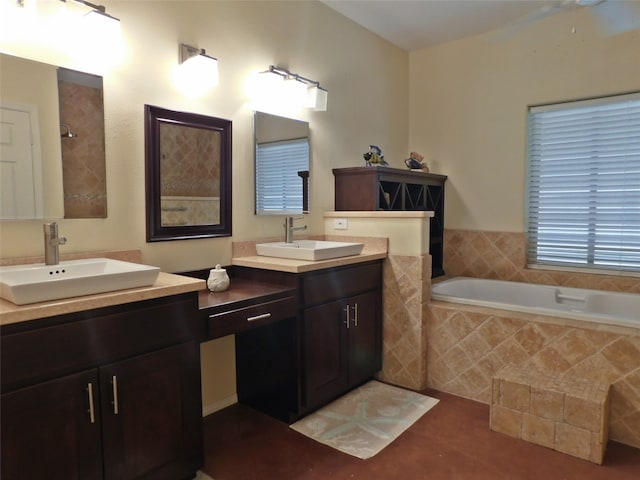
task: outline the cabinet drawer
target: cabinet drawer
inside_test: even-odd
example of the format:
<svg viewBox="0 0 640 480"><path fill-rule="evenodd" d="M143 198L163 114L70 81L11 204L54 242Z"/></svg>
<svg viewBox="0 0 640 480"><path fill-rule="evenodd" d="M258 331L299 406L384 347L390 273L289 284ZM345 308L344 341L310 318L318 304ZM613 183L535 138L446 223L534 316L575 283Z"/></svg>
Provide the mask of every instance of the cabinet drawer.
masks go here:
<svg viewBox="0 0 640 480"><path fill-rule="evenodd" d="M322 273L309 275L304 277L302 286L303 302L305 306L313 305L323 303L350 296L366 291L381 288L382 282L382 266L381 262L376 262L347 268L327 271Z"/></svg>
<svg viewBox="0 0 640 480"><path fill-rule="evenodd" d="M296 314L296 302L294 296L284 298L245 307L208 316L208 325L209 333L208 338L211 339L237 333L285 319L294 317Z"/></svg>
<svg viewBox="0 0 640 480"><path fill-rule="evenodd" d="M170 302L158 305L134 304L124 306L126 311L92 317L90 311L82 314L90 318L72 321L77 316L72 316L69 322L17 333L4 335L0 338L1 356L2 390L6 392L22 385L34 383L91 367L99 364L189 340L194 337L194 325L197 318L197 307L194 298Z"/></svg>

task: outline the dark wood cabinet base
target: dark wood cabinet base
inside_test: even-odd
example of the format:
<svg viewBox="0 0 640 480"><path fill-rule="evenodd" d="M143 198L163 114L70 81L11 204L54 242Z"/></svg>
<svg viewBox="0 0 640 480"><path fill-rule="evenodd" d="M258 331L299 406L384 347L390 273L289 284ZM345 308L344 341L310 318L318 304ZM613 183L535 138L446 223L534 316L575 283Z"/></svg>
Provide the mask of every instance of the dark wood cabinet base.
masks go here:
<svg viewBox="0 0 640 480"><path fill-rule="evenodd" d="M0 352L2 365L1 428L2 478L7 480L54 479L117 479L176 480L193 478L203 462L200 373L200 348L196 337L197 295L186 294L28 322L2 330Z"/></svg>

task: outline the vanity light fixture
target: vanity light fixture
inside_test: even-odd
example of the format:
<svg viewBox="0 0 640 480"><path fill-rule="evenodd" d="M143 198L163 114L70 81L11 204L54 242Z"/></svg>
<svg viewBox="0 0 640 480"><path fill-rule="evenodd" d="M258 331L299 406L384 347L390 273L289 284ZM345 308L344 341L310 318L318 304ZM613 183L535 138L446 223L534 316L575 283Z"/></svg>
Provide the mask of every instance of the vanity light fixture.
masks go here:
<svg viewBox="0 0 640 480"><path fill-rule="evenodd" d="M185 77L190 77L192 82L197 79L203 84L210 87L217 86L219 82L218 65L218 60L206 54L205 50L194 47L184 44L180 44L180 59L179 63Z"/></svg>
<svg viewBox="0 0 640 480"><path fill-rule="evenodd" d="M267 71L261 72L260 76L264 78L264 82L265 90L264 95L271 95L275 92L267 90L278 89L280 94L288 97L295 102L299 102L303 107L312 108L317 111L326 111L328 94L327 90L321 87L319 82L305 77L281 67L270 65Z"/></svg>
<svg viewBox="0 0 640 480"><path fill-rule="evenodd" d="M328 92L318 84L316 85L311 85L307 87L307 99L306 108L312 108L317 111L327 111Z"/></svg>

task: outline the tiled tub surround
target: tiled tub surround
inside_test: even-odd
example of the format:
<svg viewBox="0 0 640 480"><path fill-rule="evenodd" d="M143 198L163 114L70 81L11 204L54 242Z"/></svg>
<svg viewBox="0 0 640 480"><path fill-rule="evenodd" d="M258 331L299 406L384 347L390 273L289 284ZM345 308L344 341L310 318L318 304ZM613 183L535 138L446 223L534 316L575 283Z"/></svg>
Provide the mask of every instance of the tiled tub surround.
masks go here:
<svg viewBox="0 0 640 480"><path fill-rule="evenodd" d="M383 368L379 375L380 380L416 390L421 390L427 387L427 332L426 309L430 300L431 282L431 256L389 255L384 263L383 276Z"/></svg>
<svg viewBox="0 0 640 480"><path fill-rule="evenodd" d="M609 438L636 447L640 447L640 330L579 324L565 319L439 302L433 302L430 306L427 333L427 363L429 386L448 392L489 403L491 376L507 362L542 368L554 373L565 373L612 384ZM445 229L445 270L448 277L463 276L635 293L640 293L640 277L588 274L526 268L526 239L523 233Z"/></svg>
<svg viewBox="0 0 640 480"><path fill-rule="evenodd" d="M445 229L445 252L444 257L446 277L463 276L555 285L561 286L636 293L640 293L640 277L636 277L580 273L526 268L526 239L524 233L478 231L451 229Z"/></svg>
<svg viewBox="0 0 640 480"><path fill-rule="evenodd" d="M640 329L592 324L561 318L443 302L433 301L428 306L429 315L427 325L427 356L428 386L446 392L487 403L491 402L493 376L508 363L527 368L541 369L551 374L581 378L611 385L611 397L609 438L636 447L640 447Z"/></svg>

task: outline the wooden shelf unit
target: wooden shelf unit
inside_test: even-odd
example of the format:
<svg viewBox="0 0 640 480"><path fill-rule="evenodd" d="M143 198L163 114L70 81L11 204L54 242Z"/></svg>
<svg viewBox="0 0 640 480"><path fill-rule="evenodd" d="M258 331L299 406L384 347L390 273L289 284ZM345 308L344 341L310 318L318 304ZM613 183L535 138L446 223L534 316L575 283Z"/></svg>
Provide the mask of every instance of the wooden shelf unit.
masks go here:
<svg viewBox="0 0 640 480"><path fill-rule="evenodd" d="M443 260L445 182L448 176L437 174L378 166L356 167L333 169L335 181L335 211L433 211L434 215L431 220L429 253L432 257L432 277L444 275Z"/></svg>

